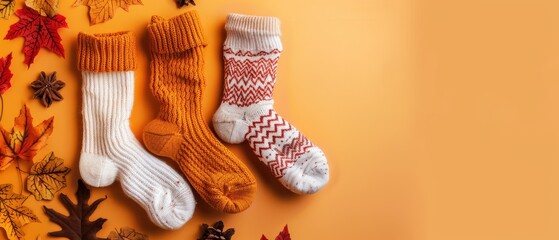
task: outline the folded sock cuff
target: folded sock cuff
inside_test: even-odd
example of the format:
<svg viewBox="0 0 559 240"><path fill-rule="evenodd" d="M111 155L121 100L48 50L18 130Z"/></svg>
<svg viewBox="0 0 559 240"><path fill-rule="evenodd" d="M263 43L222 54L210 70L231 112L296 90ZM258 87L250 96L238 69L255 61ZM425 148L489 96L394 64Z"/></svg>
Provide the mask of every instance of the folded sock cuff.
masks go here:
<svg viewBox="0 0 559 240"><path fill-rule="evenodd" d="M148 26L148 30L151 47L152 52L165 54L168 53L174 53L183 52L189 49L207 45L206 39L201 27L200 18L198 12L193 10L167 20L166 20L159 16L152 16L152 23Z"/></svg>
<svg viewBox="0 0 559 240"><path fill-rule="evenodd" d="M135 57L135 41L129 32L121 32L97 34L90 35L80 32L78 35L78 59L78 69L81 71L104 72L127 71L134 70L136 66Z"/></svg>
<svg viewBox="0 0 559 240"><path fill-rule="evenodd" d="M227 48L246 50L270 50L277 49L282 50L280 25L280 21L277 17L263 16L252 16L232 13L228 15L225 27L227 33L227 37L224 45Z"/></svg>

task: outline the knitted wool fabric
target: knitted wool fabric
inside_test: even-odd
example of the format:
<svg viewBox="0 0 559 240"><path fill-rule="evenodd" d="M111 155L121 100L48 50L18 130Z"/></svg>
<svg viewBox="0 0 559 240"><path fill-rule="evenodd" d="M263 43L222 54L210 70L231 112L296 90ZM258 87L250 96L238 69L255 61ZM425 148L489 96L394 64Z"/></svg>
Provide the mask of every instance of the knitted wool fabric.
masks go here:
<svg viewBox="0 0 559 240"><path fill-rule="evenodd" d="M236 213L244 210L251 205L256 188L256 183L255 179L246 166L235 157L212 133L202 115L202 94L205 85L203 48L206 44L205 37L201 28L198 14L194 10L168 20L154 15L148 29L151 45L151 89L156 99L160 104L160 110L158 118L149 123L145 128L143 138L147 148L157 155L169 157L176 161L193 187L208 204L217 210L229 213Z"/></svg>
<svg viewBox="0 0 559 240"><path fill-rule="evenodd" d="M280 37L280 23L279 19L272 17L249 16L237 14L230 14L227 19L226 26L227 37L224 45L225 77L224 95L220 106L213 119L214 128L221 139L230 143L239 143L247 140L254 153L268 166L273 174L286 187L294 192L301 194L309 194L319 191L329 180L329 170L327 161L321 149L313 144L294 127L276 113L273 107L272 93L276 79L277 65L282 48Z"/></svg>
<svg viewBox="0 0 559 240"><path fill-rule="evenodd" d="M82 73L83 85L82 89L83 97L83 141L79 167L81 176L86 183L95 187L101 187L111 185L117 178L120 182L124 193L144 208L153 222L164 229L177 229L192 217L195 205L194 197L188 184L176 171L144 150L131 131L129 123L133 102L134 94L135 44L130 34L126 32L119 33L88 35L81 32L78 36L78 68Z"/></svg>

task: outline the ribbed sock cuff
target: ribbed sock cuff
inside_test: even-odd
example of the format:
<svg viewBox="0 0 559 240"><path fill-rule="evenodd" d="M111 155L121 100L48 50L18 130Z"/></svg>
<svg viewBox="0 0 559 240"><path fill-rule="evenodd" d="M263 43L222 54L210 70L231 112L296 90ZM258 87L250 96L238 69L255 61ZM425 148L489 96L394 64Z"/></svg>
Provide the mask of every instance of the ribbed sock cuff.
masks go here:
<svg viewBox="0 0 559 240"><path fill-rule="evenodd" d="M152 52L165 54L168 53L174 53L183 52L189 49L207 45L205 36L202 31L199 14L193 10L167 20L159 16L152 16L152 23L148 26L148 30Z"/></svg>
<svg viewBox="0 0 559 240"><path fill-rule="evenodd" d="M224 46L228 48L247 50L270 50L277 49L282 50L280 25L280 21L277 17L259 16L251 16L233 13L228 15L225 27L227 33L227 37Z"/></svg>
<svg viewBox="0 0 559 240"><path fill-rule="evenodd" d="M135 41L129 32L123 32L96 34L90 35L80 32L78 35L78 45L77 49L78 55L78 69L81 71L104 72L127 71L134 70L136 66L135 57Z"/></svg>

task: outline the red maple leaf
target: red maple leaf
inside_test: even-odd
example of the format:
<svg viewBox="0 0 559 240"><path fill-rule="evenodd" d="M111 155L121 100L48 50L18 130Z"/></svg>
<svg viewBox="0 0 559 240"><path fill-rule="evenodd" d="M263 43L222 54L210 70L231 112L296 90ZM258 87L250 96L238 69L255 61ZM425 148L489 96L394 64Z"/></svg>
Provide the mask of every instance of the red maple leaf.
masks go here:
<svg viewBox="0 0 559 240"><path fill-rule="evenodd" d="M9 40L19 37L25 38L23 51L25 56L25 62L29 67L33 62L41 47L43 47L55 53L60 56L64 57L64 49L61 43L61 38L58 33L58 29L63 27L66 28L68 27L64 16L58 14L51 17L41 15L35 10L26 6L23 8L18 10L14 13L21 19L16 23L11 26L5 38Z"/></svg>
<svg viewBox="0 0 559 240"><path fill-rule="evenodd" d="M285 225L283 229L278 235L275 239L276 240L291 240L290 234L287 225ZM268 238L264 235L262 235L260 240L268 240Z"/></svg>
<svg viewBox="0 0 559 240"><path fill-rule="evenodd" d="M290 234L288 230L288 226L286 225L285 225L283 230L279 234L276 238L275 240L291 240Z"/></svg>
<svg viewBox="0 0 559 240"><path fill-rule="evenodd" d="M12 57L12 53L10 53L4 58L0 58L0 94L2 94L11 87L11 85L10 81L13 75L9 68L11 64Z"/></svg>

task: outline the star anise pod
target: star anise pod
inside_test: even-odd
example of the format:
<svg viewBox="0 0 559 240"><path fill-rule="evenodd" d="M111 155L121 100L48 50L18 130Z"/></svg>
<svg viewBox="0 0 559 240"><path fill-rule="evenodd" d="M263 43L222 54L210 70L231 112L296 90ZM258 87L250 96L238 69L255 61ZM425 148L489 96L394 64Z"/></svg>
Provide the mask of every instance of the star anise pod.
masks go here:
<svg viewBox="0 0 559 240"><path fill-rule="evenodd" d="M194 1L195 0L176 0L177 6L179 8L183 6L188 6L189 4L196 5Z"/></svg>
<svg viewBox="0 0 559 240"><path fill-rule="evenodd" d="M56 78L56 71L48 75L42 71L39 78L31 83L31 88L36 92L33 94L33 98L37 98L41 99L42 104L46 107L50 107L51 104L55 101L59 101L64 100L62 96L58 91L62 89L65 85L65 83L61 81Z"/></svg>
<svg viewBox="0 0 559 240"><path fill-rule="evenodd" d="M236 232L233 228L230 228L225 231L223 231L224 227L223 221L219 221L213 224L213 226L209 226L206 224L202 224L201 229L202 227L202 236L197 240L212 240L216 239L223 240L231 240L232 235Z"/></svg>

